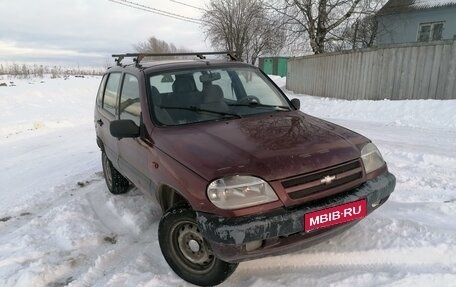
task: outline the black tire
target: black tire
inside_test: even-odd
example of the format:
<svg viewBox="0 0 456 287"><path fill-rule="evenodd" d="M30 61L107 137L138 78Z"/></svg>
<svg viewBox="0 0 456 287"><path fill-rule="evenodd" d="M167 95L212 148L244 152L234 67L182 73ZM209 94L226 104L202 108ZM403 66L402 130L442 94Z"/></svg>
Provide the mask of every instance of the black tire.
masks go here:
<svg viewBox="0 0 456 287"><path fill-rule="evenodd" d="M110 160L106 156L105 152L102 152L102 162L103 172L107 186L109 190L112 194L121 194L125 193L129 191L130 182L115 169Z"/></svg>
<svg viewBox="0 0 456 287"><path fill-rule="evenodd" d="M158 234L160 247L164 257L174 272L184 280L193 284L201 286L212 286L220 284L224 281L234 272L239 263L228 263L217 258L212 252L209 245L200 233L199 228L195 220L195 214L189 207L175 207L166 212L161 219Z"/></svg>

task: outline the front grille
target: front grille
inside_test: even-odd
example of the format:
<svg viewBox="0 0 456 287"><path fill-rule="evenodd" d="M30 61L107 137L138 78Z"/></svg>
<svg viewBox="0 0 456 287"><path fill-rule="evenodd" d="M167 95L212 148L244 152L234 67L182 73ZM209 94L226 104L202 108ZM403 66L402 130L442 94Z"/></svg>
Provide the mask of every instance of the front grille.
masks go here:
<svg viewBox="0 0 456 287"><path fill-rule="evenodd" d="M347 189L353 187L360 182L358 181L363 178L363 169L360 160L356 160L339 165L334 166L324 170L300 176L295 178L282 181L282 185L285 189L291 199L299 199L322 191L331 189L345 185L348 185ZM351 186L350 183L354 183Z"/></svg>

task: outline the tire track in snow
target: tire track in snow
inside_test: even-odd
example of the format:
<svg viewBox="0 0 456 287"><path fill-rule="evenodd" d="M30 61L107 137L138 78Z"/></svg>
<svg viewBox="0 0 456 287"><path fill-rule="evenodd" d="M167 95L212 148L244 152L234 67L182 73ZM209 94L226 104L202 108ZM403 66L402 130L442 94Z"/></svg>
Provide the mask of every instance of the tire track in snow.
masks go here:
<svg viewBox="0 0 456 287"><path fill-rule="evenodd" d="M46 194L35 194L25 203L12 209L12 219L1 226L1 230L3 235L0 239L0 265L4 272L11 272L7 281L0 280L2 286L31 286L29 282L34 282L35 286L64 286L59 284L68 280L72 280L74 274L86 260L85 252L80 250L82 245L83 250L86 243L91 244L94 238L90 238L86 242L84 238L72 238L71 228L63 231L70 233L55 233L53 226L68 226L68 222L60 222L58 216L63 212L70 216L77 218L79 210L74 206L84 207L85 202L79 202L79 198L91 191L92 187L102 180L98 172L85 177L81 176L74 176L65 183L52 187L53 193L50 197ZM68 244L74 243L81 245L72 249Z"/></svg>
<svg viewBox="0 0 456 287"><path fill-rule="evenodd" d="M34 202L33 206L28 203L17 206L13 208L13 212L6 216L11 217L11 218L0 226L2 232L5 232L5 229L12 229L17 230L33 222L47 214L51 210L66 203L71 199L89 192L86 188L91 185L103 180L99 173L95 173L82 180L59 185L52 187L54 194L50 200L47 196L43 196L40 194L36 194L29 198L28 202ZM56 192L60 196L55 196ZM80 183L83 183L82 187Z"/></svg>
<svg viewBox="0 0 456 287"><path fill-rule="evenodd" d="M283 256L267 258L243 263L243 269L273 269L280 265L280 268L301 268L312 267L335 266L372 266L385 265L412 266L437 265L451 267L456 267L456 248L450 248L447 246L443 245L441 246L418 247L412 248L401 248L383 249L363 251L357 251L336 253L330 252L294 254Z"/></svg>
<svg viewBox="0 0 456 287"><path fill-rule="evenodd" d="M32 213L35 215L39 215L48 212L49 208L63 204L71 197L79 195L83 193L88 192L87 187L104 180L102 172L96 172L91 174L85 173L73 176L64 183L50 187L52 194L47 191L41 193L35 194L28 198L27 203L18 205L13 208L16 213ZM33 201L33 205L29 204Z"/></svg>
<svg viewBox="0 0 456 287"><path fill-rule="evenodd" d="M159 217L160 209L154 203L149 201L147 197L135 188L134 188L126 194L122 195L111 195L107 191L85 194L91 208L97 219L105 228L118 236L117 242L111 246L112 248L104 253L96 255L88 269L79 276L79 278L69 284L69 286L76 287L86 287L91 286L102 281L107 281L109 276L113 271L126 265L130 262L137 260L142 254L147 245L157 240L156 230ZM145 209L145 214L140 212Z"/></svg>
<svg viewBox="0 0 456 287"><path fill-rule="evenodd" d="M122 217L108 209L106 205L108 199L103 194L101 190L100 192L90 193L84 194L90 205L91 210L96 216L99 221L109 230L118 235L124 235L128 236L135 232L135 230L133 230L123 223Z"/></svg>

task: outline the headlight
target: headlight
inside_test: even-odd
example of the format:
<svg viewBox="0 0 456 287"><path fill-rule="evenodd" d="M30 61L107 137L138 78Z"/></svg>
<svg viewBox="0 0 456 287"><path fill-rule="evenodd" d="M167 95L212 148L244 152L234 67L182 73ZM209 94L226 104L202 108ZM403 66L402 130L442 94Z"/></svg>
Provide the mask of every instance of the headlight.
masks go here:
<svg viewBox="0 0 456 287"><path fill-rule="evenodd" d="M364 166L366 174L367 174L376 170L380 168L385 165L385 162L380 152L376 146L372 143L368 143L362 148L361 153L361 157L364 164Z"/></svg>
<svg viewBox="0 0 456 287"><path fill-rule="evenodd" d="M251 176L230 176L215 180L208 185L207 192L208 198L214 205L222 209L235 209L248 207L266 203L278 200L278 197L268 183L259 178Z"/></svg>

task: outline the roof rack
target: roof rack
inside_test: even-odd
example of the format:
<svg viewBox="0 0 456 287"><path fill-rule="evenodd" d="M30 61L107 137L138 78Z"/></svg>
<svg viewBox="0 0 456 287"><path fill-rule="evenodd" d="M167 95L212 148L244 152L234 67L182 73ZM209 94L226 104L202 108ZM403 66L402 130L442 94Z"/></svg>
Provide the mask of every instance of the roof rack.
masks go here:
<svg viewBox="0 0 456 287"><path fill-rule="evenodd" d="M239 61L239 59L236 52L226 51L228 52L200 52L178 53L135 53L117 54L113 54L112 57L116 58L115 61L118 66L121 66L121 61L125 58L132 58L136 65L136 66L140 66L140 62L146 57L152 57L175 56L196 56L201 59L206 59L205 55L225 55L229 56L231 61Z"/></svg>

